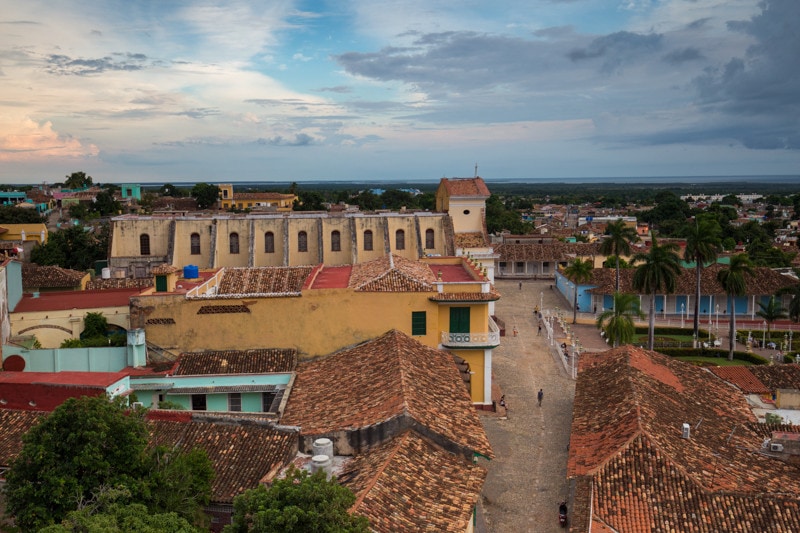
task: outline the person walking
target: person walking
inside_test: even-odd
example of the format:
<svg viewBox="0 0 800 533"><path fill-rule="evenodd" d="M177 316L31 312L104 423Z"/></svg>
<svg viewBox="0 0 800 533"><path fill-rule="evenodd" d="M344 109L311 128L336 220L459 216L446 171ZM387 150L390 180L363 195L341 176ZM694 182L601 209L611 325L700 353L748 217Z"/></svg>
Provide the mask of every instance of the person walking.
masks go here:
<svg viewBox="0 0 800 533"><path fill-rule="evenodd" d="M537 336L541 336L541 333L542 329L541 322L538 326L538 329Z"/></svg>
<svg viewBox="0 0 800 533"><path fill-rule="evenodd" d="M540 407L541 407L543 396L543 389L540 388L537 395L538 405Z"/></svg>

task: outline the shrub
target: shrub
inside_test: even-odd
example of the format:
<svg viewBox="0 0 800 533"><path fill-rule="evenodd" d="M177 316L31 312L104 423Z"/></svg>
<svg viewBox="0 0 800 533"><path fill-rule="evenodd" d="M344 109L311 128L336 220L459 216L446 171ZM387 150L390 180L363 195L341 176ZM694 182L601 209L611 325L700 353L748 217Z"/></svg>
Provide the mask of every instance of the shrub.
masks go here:
<svg viewBox="0 0 800 533"><path fill-rule="evenodd" d="M728 350L713 348L699 348L695 349L689 348L665 348L657 350L660 353L673 357L712 357L727 358ZM748 352L734 351L734 359L749 362L756 365L769 364L768 360L756 354Z"/></svg>

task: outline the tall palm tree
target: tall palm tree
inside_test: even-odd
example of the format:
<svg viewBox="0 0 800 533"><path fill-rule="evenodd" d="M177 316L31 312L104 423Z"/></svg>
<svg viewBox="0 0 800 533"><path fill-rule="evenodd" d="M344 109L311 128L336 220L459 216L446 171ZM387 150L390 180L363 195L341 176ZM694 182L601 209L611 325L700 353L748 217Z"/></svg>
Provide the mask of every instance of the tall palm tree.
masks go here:
<svg viewBox="0 0 800 533"><path fill-rule="evenodd" d="M606 310L598 316L596 323L597 327L603 331L614 347L624 344L628 344L632 343L635 337L635 325L634 318L643 319L644 315L640 309L640 302L637 294L615 292L613 298L613 308Z"/></svg>
<svg viewBox="0 0 800 533"><path fill-rule="evenodd" d="M600 253L607 256L611 255L616 256L616 265L615 292L619 292L620 280L620 266L619 261L620 255L631 255L631 244L639 239L635 228L628 226L621 218L608 224L606 228L606 233L607 237L601 242L599 249Z"/></svg>
<svg viewBox="0 0 800 533"><path fill-rule="evenodd" d="M767 323L767 334L771 339L771 326L773 322L780 319L787 318L787 313L785 308L781 304L780 300L776 299L775 296L771 296L767 304L763 304L762 302L758 302L760 310L756 312L756 315L764 319Z"/></svg>
<svg viewBox="0 0 800 533"><path fill-rule="evenodd" d="M730 309L729 332L729 351L728 360L733 362L735 344L736 340L735 335L736 328L735 323L736 312L735 307L735 297L744 295L746 288L746 276L752 276L754 273L753 265L746 253L732 256L729 266L720 270L717 274L717 279L726 293L728 298L728 305Z"/></svg>
<svg viewBox="0 0 800 533"><path fill-rule="evenodd" d="M701 292L701 272L704 267L714 262L721 250L721 229L719 224L715 219L701 218L695 218L695 224L689 226L685 234L686 238L686 246L684 254L684 259L695 262L696 280L694 310L694 338L699 338L699 312Z"/></svg>
<svg viewBox="0 0 800 533"><path fill-rule="evenodd" d="M573 324L576 324L577 312L577 298L579 285L588 281L591 279L591 272L593 268L593 263L589 260L584 260L577 258L564 268L564 275L568 277L575 284L575 288L573 298Z"/></svg>
<svg viewBox="0 0 800 533"><path fill-rule="evenodd" d="M637 254L635 258L643 263L634 271L633 284L634 289L650 295L649 315L648 347L651 351L654 346L655 301L657 293L671 293L675 290L676 281L681 272L680 261L677 251L679 247L674 243L669 242L662 245L658 244L657 239L653 236L649 252Z"/></svg>

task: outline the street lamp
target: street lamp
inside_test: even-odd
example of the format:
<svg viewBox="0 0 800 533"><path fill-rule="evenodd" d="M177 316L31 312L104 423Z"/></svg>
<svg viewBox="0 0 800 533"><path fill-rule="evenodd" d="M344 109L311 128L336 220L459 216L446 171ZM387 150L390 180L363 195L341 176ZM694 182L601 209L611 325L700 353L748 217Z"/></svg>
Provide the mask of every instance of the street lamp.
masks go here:
<svg viewBox="0 0 800 533"><path fill-rule="evenodd" d="M685 324L685 304L683 303L681 303L681 328L683 328Z"/></svg>
<svg viewBox="0 0 800 533"><path fill-rule="evenodd" d="M719 313L719 304L717 304L716 307L716 329L718 335L719 323L718 317Z"/></svg>
<svg viewBox="0 0 800 533"><path fill-rule="evenodd" d="M539 312L541 313L543 309L543 292L540 292L540 301Z"/></svg>
<svg viewBox="0 0 800 533"><path fill-rule="evenodd" d="M712 321L710 316L709 314L708 327L708 344L711 345L711 339Z"/></svg>
<svg viewBox="0 0 800 533"><path fill-rule="evenodd" d="M762 321L762 348L766 348L766 336L765 338L766 332L766 321Z"/></svg>

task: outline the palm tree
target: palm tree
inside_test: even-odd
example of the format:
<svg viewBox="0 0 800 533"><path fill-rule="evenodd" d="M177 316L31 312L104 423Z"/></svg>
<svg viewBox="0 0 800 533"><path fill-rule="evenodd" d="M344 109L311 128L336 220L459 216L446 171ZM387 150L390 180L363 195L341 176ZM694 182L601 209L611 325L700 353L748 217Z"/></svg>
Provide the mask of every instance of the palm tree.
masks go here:
<svg viewBox="0 0 800 533"><path fill-rule="evenodd" d="M795 285L781 289L777 294L788 294L792 296L788 309L788 315L791 320L795 322L800 321L800 284L795 284ZM793 270L797 276L800 277L800 269L796 268Z"/></svg>
<svg viewBox="0 0 800 533"><path fill-rule="evenodd" d="M638 296L634 294L615 292L613 298L613 308L605 311L598 316L596 323L597 327L603 331L614 347L624 344L629 344L633 342L635 335L635 327L634 318L643 319L644 315L640 309L640 304Z"/></svg>
<svg viewBox="0 0 800 533"><path fill-rule="evenodd" d="M564 268L564 275L570 279L575 285L573 301L573 324L575 324L577 316L577 298L579 285L588 281L591 279L591 273L593 266L592 262L589 260L584 260L577 258Z"/></svg>
<svg viewBox="0 0 800 533"><path fill-rule="evenodd" d="M776 299L775 296L771 296L769 301L766 305L761 302L758 303L760 310L756 312L756 315L764 319L767 323L767 336L771 339L771 326L773 322L780 319L787 318L787 313L785 308L781 304L780 300Z"/></svg>
<svg viewBox="0 0 800 533"><path fill-rule="evenodd" d="M728 297L728 305L731 311L729 325L729 351L728 360L733 362L735 344L736 340L735 335L736 328L735 323L736 312L735 307L735 297L744 295L746 288L745 276L751 276L754 274L753 265L746 253L732 256L729 266L720 270L717 275L717 279Z"/></svg>
<svg viewBox="0 0 800 533"><path fill-rule="evenodd" d="M719 224L715 219L701 218L695 218L695 224L688 226L686 233L686 246L684 254L684 259L695 262L696 280L694 310L694 338L699 338L699 311L701 292L701 272L704 267L714 262L721 250L721 229Z"/></svg>
<svg viewBox="0 0 800 533"><path fill-rule="evenodd" d="M599 249L600 253L607 256L611 255L616 256L616 265L615 292L619 292L620 280L620 272L619 255L631 255L631 243L638 240L638 235L635 228L626 225L624 221L620 218L613 222L608 224L606 228L606 233L607 237L601 242Z"/></svg>
<svg viewBox="0 0 800 533"><path fill-rule="evenodd" d="M675 290L676 280L681 273L680 260L677 251L679 245L669 242L662 245L657 244L657 239L653 237L649 252L636 255L635 259L643 263L634 271L633 284L634 289L650 294L649 315L648 347L651 351L654 346L655 301L657 292L671 293Z"/></svg>

